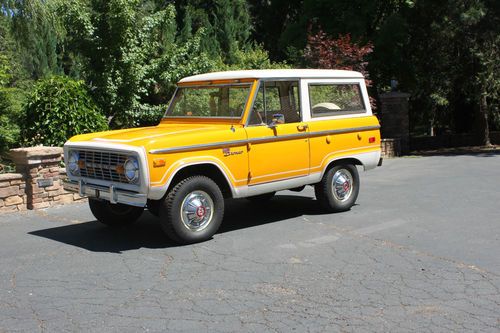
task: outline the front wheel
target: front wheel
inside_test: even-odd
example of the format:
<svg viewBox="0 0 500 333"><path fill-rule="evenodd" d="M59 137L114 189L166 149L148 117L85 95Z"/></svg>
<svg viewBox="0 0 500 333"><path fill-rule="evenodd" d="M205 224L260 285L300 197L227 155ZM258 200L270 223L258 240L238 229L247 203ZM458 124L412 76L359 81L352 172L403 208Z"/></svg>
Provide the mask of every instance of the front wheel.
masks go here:
<svg viewBox="0 0 500 333"><path fill-rule="evenodd" d="M224 199L221 190L213 180L204 176L193 176L182 180L171 189L163 201L160 205L159 214L161 226L168 237L177 242L183 244L187 244L205 241L211 238L219 228L223 219L224 209Z"/></svg>
<svg viewBox="0 0 500 333"><path fill-rule="evenodd" d="M138 207L122 204L111 204L110 202L91 198L89 198L89 206L92 213L97 220L102 223L106 225L114 227L119 226L123 226L131 224L137 220L142 214L144 208Z"/></svg>
<svg viewBox="0 0 500 333"><path fill-rule="evenodd" d="M338 165L328 170L324 175L320 183L315 185L315 194L318 201L325 210L329 212L339 212L348 210L355 204L359 191L360 182L359 179L359 175L356 166L349 164Z"/></svg>

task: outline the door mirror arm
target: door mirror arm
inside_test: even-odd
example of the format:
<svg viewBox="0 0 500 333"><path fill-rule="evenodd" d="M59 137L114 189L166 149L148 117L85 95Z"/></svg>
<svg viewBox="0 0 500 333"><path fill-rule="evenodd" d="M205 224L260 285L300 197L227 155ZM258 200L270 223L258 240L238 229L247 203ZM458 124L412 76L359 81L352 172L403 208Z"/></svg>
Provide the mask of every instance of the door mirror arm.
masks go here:
<svg viewBox="0 0 500 333"><path fill-rule="evenodd" d="M277 122L273 120L272 122L267 125L269 129L270 128L274 129L276 128L278 124Z"/></svg>

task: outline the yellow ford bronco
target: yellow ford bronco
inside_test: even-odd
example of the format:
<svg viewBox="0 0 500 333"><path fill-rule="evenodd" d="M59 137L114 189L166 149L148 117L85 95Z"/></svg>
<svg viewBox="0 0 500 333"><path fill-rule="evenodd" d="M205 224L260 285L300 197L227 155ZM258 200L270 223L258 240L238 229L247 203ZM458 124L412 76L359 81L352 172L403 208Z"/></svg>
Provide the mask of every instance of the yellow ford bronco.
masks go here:
<svg viewBox="0 0 500 333"><path fill-rule="evenodd" d="M307 185L314 185L317 201L328 213L349 210L357 199L360 184L357 165L368 171L381 163L379 122L372 112L363 76L359 72L335 70L254 70L211 73L192 76L180 80L176 91L164 116L157 126L110 131L74 136L63 146L68 177L64 188L89 197L90 208L97 220L107 225L123 225L137 221L145 208L158 217L164 231L171 239L180 243L193 243L210 239L218 229L223 219L225 198L246 198L252 201L264 201L272 198L276 191L289 189L300 190Z"/></svg>

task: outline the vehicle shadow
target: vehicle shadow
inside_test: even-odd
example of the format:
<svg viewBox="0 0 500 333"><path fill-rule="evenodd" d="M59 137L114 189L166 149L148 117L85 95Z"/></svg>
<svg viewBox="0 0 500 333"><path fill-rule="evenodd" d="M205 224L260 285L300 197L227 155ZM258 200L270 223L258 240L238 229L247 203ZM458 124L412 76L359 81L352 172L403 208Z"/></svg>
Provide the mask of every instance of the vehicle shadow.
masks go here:
<svg viewBox="0 0 500 333"><path fill-rule="evenodd" d="M133 250L141 248L164 248L178 246L168 239L163 233L160 226L155 217L146 211L141 217L138 222L130 226L113 228L104 225L95 220L91 221L29 232L29 234L49 239L88 250L94 252L101 252L120 253L123 251Z"/></svg>
<svg viewBox="0 0 500 333"><path fill-rule="evenodd" d="M157 218L146 211L141 217L138 222L133 225L121 228L111 228L94 221L85 222L29 232L30 235L41 237L74 246L94 252L101 252L120 253L124 251L146 248L154 249L174 247L180 246L169 240L162 230ZM256 204L244 199L232 200L227 200L224 220L218 234L244 229L281 221L305 215L317 215L324 214L315 200L310 197L295 195L276 195L273 199L264 203Z"/></svg>
<svg viewBox="0 0 500 333"><path fill-rule="evenodd" d="M217 233L224 233L232 231L281 221L305 215L317 215L326 214L321 209L316 200L311 197L296 195L277 195L268 201L263 203L254 203L245 199L231 200L226 200L226 210L223 224Z"/></svg>

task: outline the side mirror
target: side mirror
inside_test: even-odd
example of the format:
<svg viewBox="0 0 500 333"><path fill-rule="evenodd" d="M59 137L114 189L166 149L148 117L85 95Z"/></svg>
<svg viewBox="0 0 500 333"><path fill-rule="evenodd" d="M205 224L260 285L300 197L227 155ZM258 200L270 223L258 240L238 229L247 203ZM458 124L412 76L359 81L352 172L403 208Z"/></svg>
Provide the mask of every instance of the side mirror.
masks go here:
<svg viewBox="0 0 500 333"><path fill-rule="evenodd" d="M268 124L268 127L271 128L275 128L280 124L284 124L285 122L285 118L283 114L274 114L272 118L272 120L270 124Z"/></svg>

